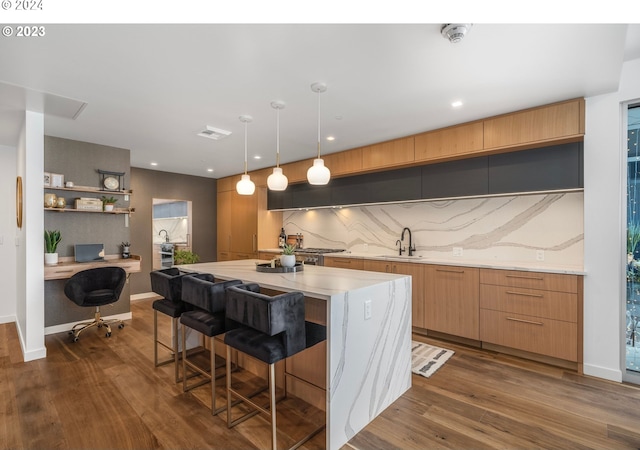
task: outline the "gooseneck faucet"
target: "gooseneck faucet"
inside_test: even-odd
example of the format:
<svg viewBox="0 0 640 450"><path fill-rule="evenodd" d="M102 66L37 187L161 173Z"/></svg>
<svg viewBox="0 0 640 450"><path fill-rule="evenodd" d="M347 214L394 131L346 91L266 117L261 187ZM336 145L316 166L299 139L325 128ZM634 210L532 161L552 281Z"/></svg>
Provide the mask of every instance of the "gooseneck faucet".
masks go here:
<svg viewBox="0 0 640 450"><path fill-rule="evenodd" d="M165 234L165 242L168 243L169 243L169 238L168 233L165 229L161 229L158 234L159 234L160 237L161 235L161 234L164 230Z"/></svg>
<svg viewBox="0 0 640 450"><path fill-rule="evenodd" d="M403 251L404 251L402 247L402 242L401 240L397 240L396 243L396 245L399 245L399 256L402 256Z"/></svg>
<svg viewBox="0 0 640 450"><path fill-rule="evenodd" d="M404 241L405 231L408 231L409 235L409 241L408 256L412 256L414 251L416 250L414 245L412 243L412 239L411 230L407 227L405 227L402 232L401 237L401 241Z"/></svg>

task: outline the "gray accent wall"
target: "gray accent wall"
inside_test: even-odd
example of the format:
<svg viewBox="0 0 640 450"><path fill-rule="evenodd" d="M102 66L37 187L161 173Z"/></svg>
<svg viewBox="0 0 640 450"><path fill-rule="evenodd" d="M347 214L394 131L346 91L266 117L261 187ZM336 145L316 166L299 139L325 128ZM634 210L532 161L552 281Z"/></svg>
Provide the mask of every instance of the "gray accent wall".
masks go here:
<svg viewBox="0 0 640 450"><path fill-rule="evenodd" d="M192 249L200 258L200 262L210 262L216 260L217 248L216 244L217 226L217 180L212 178L192 176L139 168L131 168L133 193L131 205L136 210L131 219L131 250L133 254L142 256L142 272L131 275L131 294L137 294L151 291L149 274L152 270L153 252L152 240L153 198L184 200L192 202Z"/></svg>
<svg viewBox="0 0 640 450"><path fill-rule="evenodd" d="M44 171L64 175L66 181L73 181L76 186L86 186L98 188L101 179L97 169L124 173L124 189L130 189L130 150L48 136L45 136L44 145ZM44 229L57 229L61 231L62 241L58 247L59 256L74 256L74 244L104 243L106 255L120 254L120 243L130 240L130 229L126 225L126 215L119 215L94 213L44 211ZM45 281L45 327L70 323L92 318L95 312L92 308L84 308L78 306L66 298L63 291L65 280ZM130 312L130 290L127 282L118 302L112 306L102 308L103 315L112 315ZM101 194L53 190L44 189L44 192L52 192L59 196L64 196L68 206L72 206L75 198L82 196L99 198ZM129 202L124 202L124 196L118 195L118 203L115 207L129 207Z"/></svg>

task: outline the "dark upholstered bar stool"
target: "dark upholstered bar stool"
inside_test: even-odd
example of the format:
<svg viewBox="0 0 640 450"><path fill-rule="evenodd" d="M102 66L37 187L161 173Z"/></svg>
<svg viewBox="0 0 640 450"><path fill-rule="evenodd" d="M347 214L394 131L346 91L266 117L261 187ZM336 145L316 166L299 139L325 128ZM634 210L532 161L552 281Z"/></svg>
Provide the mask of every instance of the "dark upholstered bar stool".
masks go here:
<svg viewBox="0 0 640 450"><path fill-rule="evenodd" d="M215 337L225 332L232 327L237 325L228 322L225 315L226 299L226 289L231 286L243 284L241 280L234 280L214 283L213 280L205 280L194 277L184 277L182 288L182 300L190 305L192 309L183 313L180 319L182 326L182 348L183 388L184 392L209 382L211 383L211 411L214 416L223 410L225 406L217 407L215 391L216 369ZM210 338L210 367L208 371L188 359L186 348L186 326ZM189 386L187 382L189 369L205 378Z"/></svg>
<svg viewBox="0 0 640 450"><path fill-rule="evenodd" d="M293 292L277 295L272 297L255 292L255 285L249 284L227 288L227 318L239 323L239 327L227 332L224 341L227 346L227 423L230 428L260 412L269 416L271 423L272 449L277 450L275 363L310 347L326 339L326 327L305 321L305 313L304 294L300 292ZM269 408L264 408L232 388L230 357L232 348L269 365L268 376ZM232 420L232 396L251 406L254 410L235 420ZM299 447L325 428L324 423L289 448L294 449ZM286 375L284 394L286 396Z"/></svg>
<svg viewBox="0 0 640 450"><path fill-rule="evenodd" d="M178 360L180 355L178 341L178 321L182 313L191 308L190 306L182 301L182 281L185 276L193 276L197 273L182 272L177 268L171 268L153 271L150 274L152 291L164 297L153 302L152 306L154 310L154 361L155 367L161 366L173 362L175 369L175 383L181 381ZM158 312L166 315L170 317L172 322L172 343L170 345L158 339ZM173 357L159 362L158 355L158 347L159 345L172 352ZM208 278L213 282L213 276L209 274L199 274L206 279Z"/></svg>

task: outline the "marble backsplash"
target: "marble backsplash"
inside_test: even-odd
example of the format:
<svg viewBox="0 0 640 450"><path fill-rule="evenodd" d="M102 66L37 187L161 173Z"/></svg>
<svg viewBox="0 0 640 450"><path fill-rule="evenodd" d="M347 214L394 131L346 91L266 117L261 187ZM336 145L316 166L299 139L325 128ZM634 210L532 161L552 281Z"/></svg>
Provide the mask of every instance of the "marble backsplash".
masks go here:
<svg viewBox="0 0 640 450"><path fill-rule="evenodd" d="M355 252L375 255L398 254L397 242L404 227L410 228L417 255L434 258L452 259L454 246L462 249L462 256L455 258L462 261L469 260L524 262L536 261L539 265L560 265L583 266L583 192L573 192L417 202L283 212L283 223L287 234L303 233L305 247L342 248ZM539 250L544 250L544 261L537 260ZM408 238L406 234L403 246L408 247Z"/></svg>

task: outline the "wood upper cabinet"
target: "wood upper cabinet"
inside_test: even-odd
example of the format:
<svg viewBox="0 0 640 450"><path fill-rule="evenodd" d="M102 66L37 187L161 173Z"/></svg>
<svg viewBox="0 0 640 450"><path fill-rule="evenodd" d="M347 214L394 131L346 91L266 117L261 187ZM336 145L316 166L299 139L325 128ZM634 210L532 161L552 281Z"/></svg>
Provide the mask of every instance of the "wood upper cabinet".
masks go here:
<svg viewBox="0 0 640 450"><path fill-rule="evenodd" d="M359 173L362 169L362 147L350 150L324 155L322 155L326 166L330 171L332 176L339 176Z"/></svg>
<svg viewBox="0 0 640 450"><path fill-rule="evenodd" d="M409 275L412 277L412 327L425 328L424 289L424 281L425 265L418 263L400 263L376 260L368 260L364 259L364 270L379 272L394 273Z"/></svg>
<svg viewBox="0 0 640 450"><path fill-rule="evenodd" d="M228 253L231 249L231 210L233 191L218 191L217 196L217 244L218 260L222 260L220 253Z"/></svg>
<svg viewBox="0 0 640 450"><path fill-rule="evenodd" d="M408 164L414 162L415 158L414 149L414 136L398 139L369 146L362 148L362 169L367 170Z"/></svg>
<svg viewBox="0 0 640 450"><path fill-rule="evenodd" d="M313 164L313 159L308 159L294 162L281 165L284 175L288 177L288 182L291 183L305 182L307 179L307 171Z"/></svg>
<svg viewBox="0 0 640 450"><path fill-rule="evenodd" d="M475 268L451 266L427 265L425 272L425 328L444 333L476 340L480 340L479 323L479 269Z"/></svg>
<svg viewBox="0 0 640 450"><path fill-rule="evenodd" d="M495 149L531 144L540 144L557 141L581 138L584 134L585 104L584 99L577 99L508 114L484 120L484 150Z"/></svg>
<svg viewBox="0 0 640 450"><path fill-rule="evenodd" d="M480 121L433 131L421 134L415 137L415 161L443 160L464 155L471 155L483 151L483 122Z"/></svg>
<svg viewBox="0 0 640 450"><path fill-rule="evenodd" d="M282 212L267 211L266 206L267 197L266 188L257 186L255 193L249 196L239 195L235 190L219 192L217 198L218 203L217 212L217 234L218 260L257 258L258 248L277 248L277 239L282 223Z"/></svg>

